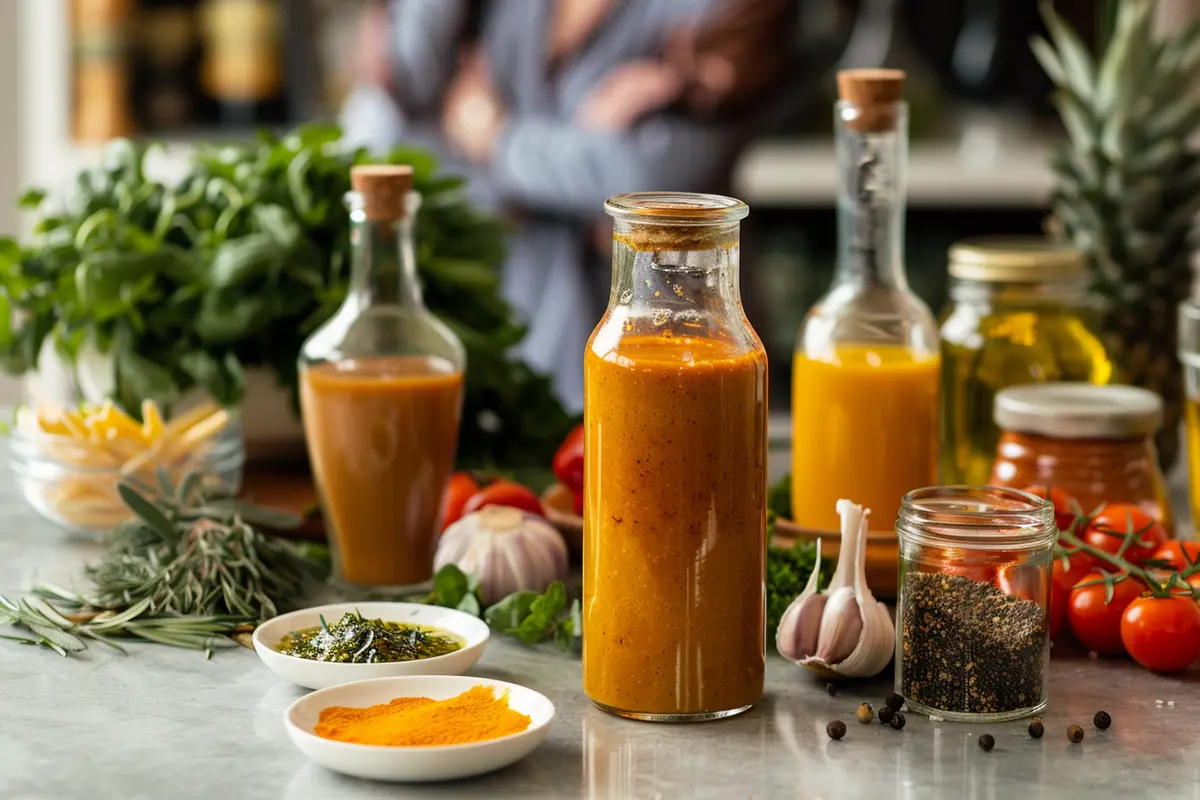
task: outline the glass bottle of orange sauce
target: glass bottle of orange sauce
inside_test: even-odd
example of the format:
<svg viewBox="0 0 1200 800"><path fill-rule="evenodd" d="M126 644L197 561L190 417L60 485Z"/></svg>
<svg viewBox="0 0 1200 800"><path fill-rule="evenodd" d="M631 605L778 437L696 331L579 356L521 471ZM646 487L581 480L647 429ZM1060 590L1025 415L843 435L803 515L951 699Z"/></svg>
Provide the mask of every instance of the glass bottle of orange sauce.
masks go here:
<svg viewBox="0 0 1200 800"><path fill-rule="evenodd" d="M360 586L411 586L431 578L441 495L453 466L462 404L465 355L460 341L422 303L411 232L419 198L412 190L412 169L405 166L354 166L347 202L351 217L352 271L348 296L338 311L304 343L300 358L301 409L312 469L333 546L335 573L341 581Z"/></svg>
<svg viewBox="0 0 1200 800"><path fill-rule="evenodd" d="M908 288L903 261L904 172L907 155L907 108L901 98L904 78L902 70L846 70L838 73L839 100L834 111L837 132L839 251L834 286L809 312L798 333L792 380L792 520L801 527L822 531L837 531L836 500L846 497L872 510L872 529L891 530L902 498L910 490L937 484L939 351L937 327L928 306Z"/></svg>
<svg viewBox="0 0 1200 800"><path fill-rule="evenodd" d="M746 204L732 198L685 193L640 193L610 197L605 209L614 218L613 273L609 308L591 336L585 356L585 460L583 595L583 683L586 694L600 708L622 716L653 721L703 720L728 716L747 709L761 697L764 681L767 358L762 344L743 313L739 292L739 221L749 213Z"/></svg>

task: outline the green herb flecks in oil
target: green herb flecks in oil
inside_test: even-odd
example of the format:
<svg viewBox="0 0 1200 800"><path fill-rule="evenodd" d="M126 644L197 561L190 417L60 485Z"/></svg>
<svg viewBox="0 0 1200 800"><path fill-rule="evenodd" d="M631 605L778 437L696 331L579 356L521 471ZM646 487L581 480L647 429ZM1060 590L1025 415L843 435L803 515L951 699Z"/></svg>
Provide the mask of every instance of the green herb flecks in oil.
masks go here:
<svg viewBox="0 0 1200 800"><path fill-rule="evenodd" d="M320 626L294 631L284 636L277 647L279 653L312 660L339 663L383 663L413 661L449 654L462 648L464 642L453 634L432 627L364 618L358 611L346 613L336 624L329 625L322 615Z"/></svg>

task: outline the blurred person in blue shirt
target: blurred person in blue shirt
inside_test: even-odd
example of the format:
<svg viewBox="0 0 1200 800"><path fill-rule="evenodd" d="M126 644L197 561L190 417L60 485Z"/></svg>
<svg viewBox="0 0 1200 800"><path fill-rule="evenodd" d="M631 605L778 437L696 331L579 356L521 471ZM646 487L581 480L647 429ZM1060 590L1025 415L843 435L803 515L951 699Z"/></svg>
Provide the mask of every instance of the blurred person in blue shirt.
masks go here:
<svg viewBox="0 0 1200 800"><path fill-rule="evenodd" d="M582 360L587 337L605 305L607 276L593 267L609 243L602 205L609 195L632 191L727 191L732 165L767 108L788 61L794 3L787 0L396 0L370 5L362 20L356 54L359 83L342 113L350 141L381 150L403 141L428 147L440 155L446 169L466 175L472 200L507 214L516 222L502 279L503 293L530 325L519 353L534 367L553 375L559 397L572 409L582 408Z"/></svg>

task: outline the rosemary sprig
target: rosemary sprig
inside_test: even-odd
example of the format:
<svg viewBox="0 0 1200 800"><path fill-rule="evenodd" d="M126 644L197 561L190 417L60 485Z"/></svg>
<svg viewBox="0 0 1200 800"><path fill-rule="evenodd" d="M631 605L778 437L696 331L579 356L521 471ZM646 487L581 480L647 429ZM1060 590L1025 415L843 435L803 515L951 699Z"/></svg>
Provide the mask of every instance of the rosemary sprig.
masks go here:
<svg viewBox="0 0 1200 800"><path fill-rule="evenodd" d="M298 518L251 505L211 490L195 474L184 477L178 488L161 472L156 486L121 484L118 491L136 518L115 528L109 538L107 550L100 562L86 569L93 589L86 595L47 585L34 586L33 592L39 601L0 599L0 621L29 631L33 636L3 636L25 644L46 646L64 656L85 649L92 639L125 652L113 639L129 638L212 653L213 646L232 642L226 637L253 629L254 624L277 614L281 608L302 598L311 581L321 575L322 566L288 542L265 535L253 526L250 520L279 529L299 525Z"/></svg>

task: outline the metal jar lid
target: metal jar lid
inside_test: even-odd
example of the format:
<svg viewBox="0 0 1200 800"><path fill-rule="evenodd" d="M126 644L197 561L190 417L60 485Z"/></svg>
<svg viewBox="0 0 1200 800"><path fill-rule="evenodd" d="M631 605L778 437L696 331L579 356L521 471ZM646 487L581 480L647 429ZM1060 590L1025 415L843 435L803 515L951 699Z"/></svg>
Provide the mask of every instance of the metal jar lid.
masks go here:
<svg viewBox="0 0 1200 800"><path fill-rule="evenodd" d="M1078 279L1086 275L1087 267L1083 253L1075 248L1037 237L988 237L972 239L954 244L949 251L949 272L952 277L962 280L985 282L1022 282L1037 283Z"/></svg>
<svg viewBox="0 0 1200 800"><path fill-rule="evenodd" d="M1151 435L1160 427L1162 415L1162 402L1157 394L1141 388L1120 385L1098 386L1085 383L1048 383L1021 385L1004 389L995 396L994 419L1000 429L1055 438L1125 438Z"/></svg>

